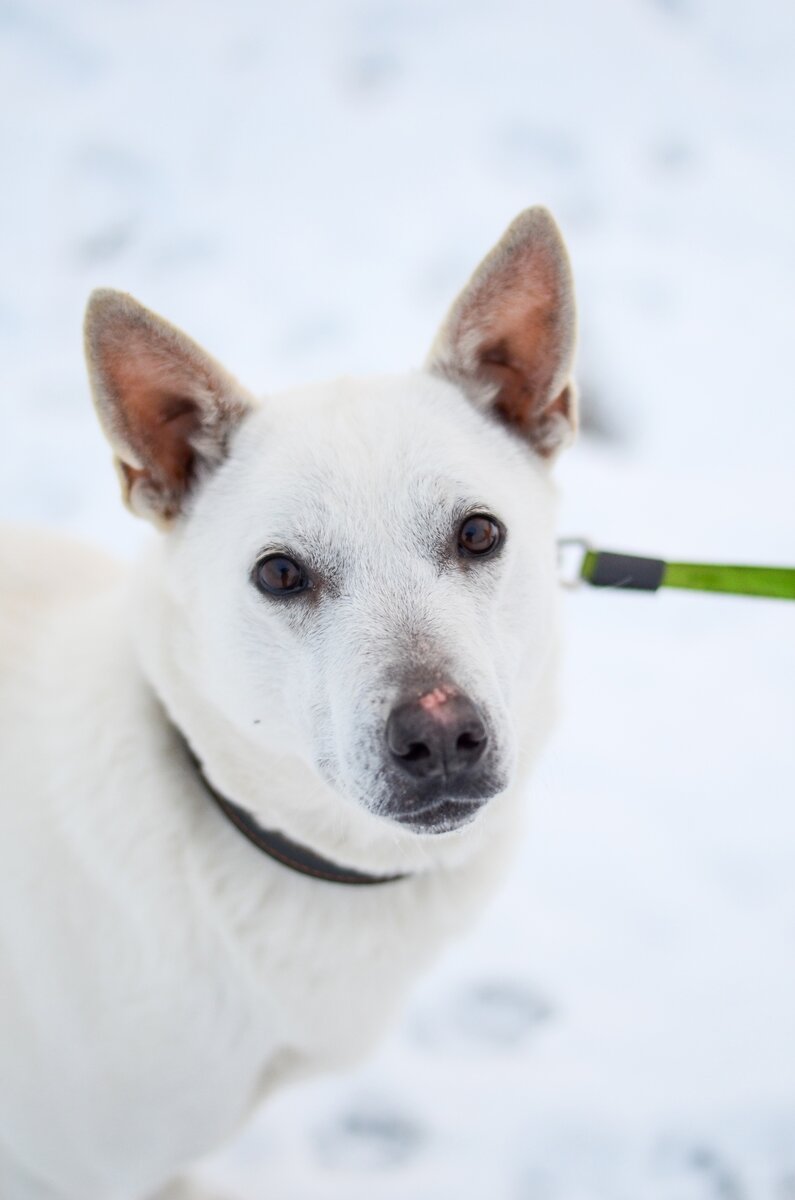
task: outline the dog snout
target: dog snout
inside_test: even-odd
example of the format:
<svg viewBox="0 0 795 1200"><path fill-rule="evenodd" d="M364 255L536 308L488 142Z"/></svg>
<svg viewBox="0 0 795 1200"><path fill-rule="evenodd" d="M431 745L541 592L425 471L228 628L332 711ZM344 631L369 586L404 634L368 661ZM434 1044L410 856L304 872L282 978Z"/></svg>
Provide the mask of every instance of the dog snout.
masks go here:
<svg viewBox="0 0 795 1200"><path fill-rule="evenodd" d="M402 773L416 780L444 779L452 782L468 774L482 758L488 744L488 736L484 722L477 707L469 697L453 688L441 685L417 697L400 703L392 711L386 723L386 740L392 760Z"/></svg>

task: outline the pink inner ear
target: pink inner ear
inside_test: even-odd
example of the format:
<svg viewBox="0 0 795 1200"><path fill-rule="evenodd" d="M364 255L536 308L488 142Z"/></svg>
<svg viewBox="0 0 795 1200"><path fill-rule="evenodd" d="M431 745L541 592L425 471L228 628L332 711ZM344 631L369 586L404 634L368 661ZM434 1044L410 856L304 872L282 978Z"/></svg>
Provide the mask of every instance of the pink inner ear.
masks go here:
<svg viewBox="0 0 795 1200"><path fill-rule="evenodd" d="M86 313L85 336L89 371L100 421L114 449L130 508L160 523L170 520L183 510L183 502L199 474L199 467L210 469L224 460L230 435L250 407L244 390L210 355L179 330L123 293L100 289L92 293Z"/></svg>
<svg viewBox="0 0 795 1200"><path fill-rule="evenodd" d="M568 389L564 388L559 395L550 397L559 357L551 352L544 338L535 326L536 322L530 320L513 341L501 341L485 348L478 354L480 375L497 390L492 405L502 419L527 436L540 435L550 416L568 417Z"/></svg>
<svg viewBox="0 0 795 1200"><path fill-rule="evenodd" d="M570 269L562 240L551 216L544 210L532 208L519 216L501 241L479 267L452 310L443 344L442 365L462 378L489 385L488 401L498 416L528 440L541 455L552 455L574 426L574 392L568 385L575 338L574 300Z"/></svg>
<svg viewBox="0 0 795 1200"><path fill-rule="evenodd" d="M137 477L144 475L173 492L181 491L187 487L194 471L195 453L192 441L201 424L200 402L191 396L209 391L206 374L174 352L174 348L152 345L148 337L128 333L124 342L113 344L105 350L103 366L116 403L116 410L126 439L142 463L142 470L130 469Z"/></svg>
<svg viewBox="0 0 795 1200"><path fill-rule="evenodd" d="M496 338L486 335L477 353L481 375L497 388L493 406L506 422L528 435L539 431L550 408L559 402L553 391L555 377L560 371L563 348L560 328L567 315L562 307L566 301L555 278L555 263L545 254L537 250L525 256L519 253L509 262L500 277L491 281L491 310L484 314L483 328L492 331ZM492 299L498 285L503 296Z"/></svg>

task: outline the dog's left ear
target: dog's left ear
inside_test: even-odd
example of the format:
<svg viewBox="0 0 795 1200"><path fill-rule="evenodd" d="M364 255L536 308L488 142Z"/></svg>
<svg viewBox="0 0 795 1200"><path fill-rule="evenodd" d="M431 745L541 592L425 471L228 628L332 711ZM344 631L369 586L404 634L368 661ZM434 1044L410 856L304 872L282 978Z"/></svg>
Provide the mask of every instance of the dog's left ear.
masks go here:
<svg viewBox="0 0 795 1200"><path fill-rule="evenodd" d="M100 288L90 296L85 319L85 347L89 376L100 422L113 448L125 500L131 510L163 526L169 525L184 509L189 496L203 477L225 457L230 436L252 405L252 399L229 373L186 335L124 293Z"/></svg>
<svg viewBox="0 0 795 1200"><path fill-rule="evenodd" d="M571 376L576 339L576 315L571 270L563 239L551 214L542 207L530 208L518 216L477 270L452 307L431 350L426 367L459 383L478 406L489 410L528 441L540 456L550 459L573 438L577 422L576 389Z"/></svg>

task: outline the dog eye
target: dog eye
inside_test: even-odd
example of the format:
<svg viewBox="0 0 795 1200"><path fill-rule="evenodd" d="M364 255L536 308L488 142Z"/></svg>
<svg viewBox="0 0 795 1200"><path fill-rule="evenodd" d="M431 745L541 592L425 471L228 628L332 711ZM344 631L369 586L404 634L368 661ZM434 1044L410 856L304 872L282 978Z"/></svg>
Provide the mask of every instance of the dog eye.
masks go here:
<svg viewBox="0 0 795 1200"><path fill-rule="evenodd" d="M272 554L260 560L254 568L253 577L256 586L263 593L279 596L292 595L305 590L309 587L309 580L303 567L293 559L281 554Z"/></svg>
<svg viewBox="0 0 795 1200"><path fill-rule="evenodd" d="M493 518L487 515L476 514L469 517L462 523L458 535L458 544L459 552L467 556L477 556L482 557L494 552L500 544L502 537L501 528Z"/></svg>

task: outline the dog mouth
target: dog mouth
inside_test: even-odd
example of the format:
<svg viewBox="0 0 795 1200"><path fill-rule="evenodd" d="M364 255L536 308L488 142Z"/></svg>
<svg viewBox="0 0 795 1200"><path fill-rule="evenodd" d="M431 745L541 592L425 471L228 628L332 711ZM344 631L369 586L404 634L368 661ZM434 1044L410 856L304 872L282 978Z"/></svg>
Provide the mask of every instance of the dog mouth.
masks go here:
<svg viewBox="0 0 795 1200"><path fill-rule="evenodd" d="M486 799L457 800L453 799L441 799L418 807L389 813L389 817L397 823L418 833L431 834L442 834L460 829L472 822L486 802Z"/></svg>

